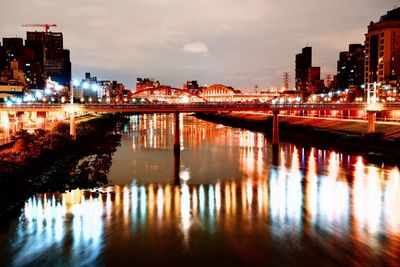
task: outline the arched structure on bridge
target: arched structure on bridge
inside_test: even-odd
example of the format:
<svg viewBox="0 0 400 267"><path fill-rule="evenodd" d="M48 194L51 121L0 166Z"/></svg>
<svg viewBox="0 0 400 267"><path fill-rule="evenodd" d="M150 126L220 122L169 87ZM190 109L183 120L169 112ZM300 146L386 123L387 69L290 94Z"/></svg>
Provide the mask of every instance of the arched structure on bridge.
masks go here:
<svg viewBox="0 0 400 267"><path fill-rule="evenodd" d="M221 84L214 84L210 86L208 86L205 90L204 88L200 94L200 95L205 98L209 101L233 101L234 89Z"/></svg>
<svg viewBox="0 0 400 267"><path fill-rule="evenodd" d="M194 93L187 90L182 89L178 88L166 87L159 87L157 88L149 88L141 90L135 92L130 96L134 97L136 96L140 96L140 94L148 92L155 93L153 92L158 91L165 92L164 95L167 96L170 91L173 91L182 93L195 97L204 101L204 102L208 102L208 100L200 95L198 95ZM154 95L152 94L147 94L150 95Z"/></svg>

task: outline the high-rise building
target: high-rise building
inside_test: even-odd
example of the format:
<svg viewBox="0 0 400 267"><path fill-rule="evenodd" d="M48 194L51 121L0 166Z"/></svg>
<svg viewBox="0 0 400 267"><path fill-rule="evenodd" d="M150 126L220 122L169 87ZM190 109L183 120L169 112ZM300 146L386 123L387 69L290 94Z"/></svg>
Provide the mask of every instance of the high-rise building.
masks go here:
<svg viewBox="0 0 400 267"><path fill-rule="evenodd" d="M365 46L360 44L349 44L349 51L340 52L339 57L337 64L337 86L339 89L360 88L364 83L364 73L365 51Z"/></svg>
<svg viewBox="0 0 400 267"><path fill-rule="evenodd" d="M32 45L36 45L36 47L40 47L46 51L43 55L43 61L45 61L45 66L44 70L47 77L49 77L60 84L69 86L71 78L71 68L70 55L69 50L64 50L63 45L63 34L60 32L27 32L27 41Z"/></svg>
<svg viewBox="0 0 400 267"><path fill-rule="evenodd" d="M10 83L18 83L24 86L26 83L24 74L25 60L25 48L23 44L23 38L3 38L3 45L4 43L3 49L4 53L3 54L3 61L0 65L2 65L1 81L7 84Z"/></svg>
<svg viewBox="0 0 400 267"><path fill-rule="evenodd" d="M324 80L321 80L321 68L319 67L310 67L309 69L308 67L307 82L307 93L314 94L323 92L325 88L324 84Z"/></svg>
<svg viewBox="0 0 400 267"><path fill-rule="evenodd" d="M312 47L306 47L302 49L302 53L300 53L296 55L295 67L295 82L296 90L301 92L303 99L305 99L307 92L308 73L308 69L312 66Z"/></svg>
<svg viewBox="0 0 400 267"><path fill-rule="evenodd" d="M186 90L187 90L193 93L198 93L199 89L199 86L197 81L195 80L191 81L187 81L186 84L183 85L183 89Z"/></svg>
<svg viewBox="0 0 400 267"><path fill-rule="evenodd" d="M365 76L364 80L366 84L375 82L385 84L400 84L400 8L396 8L387 12L387 15L382 16L379 21L375 23L371 21L370 25L368 27L368 32L365 36Z"/></svg>
<svg viewBox="0 0 400 267"><path fill-rule="evenodd" d="M1 42L0 43L0 70L4 68L5 66L5 52Z"/></svg>
<svg viewBox="0 0 400 267"><path fill-rule="evenodd" d="M5 61L4 63L6 67L10 67L10 62L14 61L14 60L18 61L19 66L20 70L23 66L23 58L24 50L23 39L21 38L3 38L3 46L5 58L4 57Z"/></svg>
<svg viewBox="0 0 400 267"><path fill-rule="evenodd" d="M43 46L34 42L30 41L25 41L24 57L25 63L25 75L29 88L34 89L40 89L44 88L45 82L47 77L44 75L43 54Z"/></svg>

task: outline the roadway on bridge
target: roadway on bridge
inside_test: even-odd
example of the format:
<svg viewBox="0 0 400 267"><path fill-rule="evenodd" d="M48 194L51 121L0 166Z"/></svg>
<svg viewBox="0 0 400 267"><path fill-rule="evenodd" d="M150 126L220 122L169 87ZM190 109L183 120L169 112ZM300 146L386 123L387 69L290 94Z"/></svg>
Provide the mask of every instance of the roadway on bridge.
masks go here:
<svg viewBox="0 0 400 267"><path fill-rule="evenodd" d="M400 103L377 103L373 105L368 105L364 103L305 103L283 104L259 103L233 103L229 102L223 103L211 103L206 103L171 104L156 104L152 103L148 104L75 104L41 104L37 103L29 104L14 104L12 105L0 104L0 111L65 111L104 112L140 113L162 113L185 112L220 112L243 111L257 111L261 112L276 111L317 110L369 110L373 111L390 110L400 110Z"/></svg>

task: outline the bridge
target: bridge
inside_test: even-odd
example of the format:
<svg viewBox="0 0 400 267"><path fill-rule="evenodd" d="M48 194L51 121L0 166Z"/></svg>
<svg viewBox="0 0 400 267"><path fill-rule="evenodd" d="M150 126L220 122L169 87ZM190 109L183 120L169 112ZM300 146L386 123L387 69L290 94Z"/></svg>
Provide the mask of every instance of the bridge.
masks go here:
<svg viewBox="0 0 400 267"><path fill-rule="evenodd" d="M179 113L198 113L221 112L273 112L273 136L272 141L273 145L278 145L279 141L279 120L278 116L281 111L363 111L367 112L368 124L368 132L375 132L375 127L376 113L380 111L389 111L400 110L400 103L293 103L291 104L255 103L215 102L200 102L196 103L179 104L175 103L168 104L166 103L145 103L133 104L129 103L121 104L48 104L35 103L15 104L10 105L4 104L0 104L0 113L9 112L65 112L70 114L70 132L73 138L76 138L75 119L75 112L82 112L113 113L175 113L175 132L179 132ZM175 134L174 150L179 149L179 136Z"/></svg>
<svg viewBox="0 0 400 267"><path fill-rule="evenodd" d="M39 112L59 112L68 111L102 112L143 113L155 113L194 112L215 112L250 111L259 112L282 111L293 111L306 110L310 111L321 110L329 110L344 111L348 110L381 111L387 111L400 110L400 103L375 103L371 104L361 103L294 103L290 104L286 103L282 104L274 103L246 103L224 102L210 102L200 103L170 103L140 103L102 104L98 103L90 104L46 104L38 103L16 104L10 105L4 104L0 104L0 112L22 112L26 111Z"/></svg>

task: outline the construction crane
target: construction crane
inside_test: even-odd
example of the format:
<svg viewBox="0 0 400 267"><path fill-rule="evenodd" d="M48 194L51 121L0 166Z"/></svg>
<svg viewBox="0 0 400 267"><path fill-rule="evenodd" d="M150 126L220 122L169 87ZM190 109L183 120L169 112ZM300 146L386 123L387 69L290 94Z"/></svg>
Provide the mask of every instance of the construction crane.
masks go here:
<svg viewBox="0 0 400 267"><path fill-rule="evenodd" d="M47 36L50 28L53 27L57 27L57 25L55 24L51 24L45 23L47 24L23 24L22 27L29 27L44 28L45 30L45 32L43 38L43 74L45 81L48 77L47 76L47 54L46 56L47 50Z"/></svg>
<svg viewBox="0 0 400 267"><path fill-rule="evenodd" d="M52 27L57 27L57 25L55 24L25 24L21 26L24 27L30 27L45 28L45 32L48 33L48 32L51 26Z"/></svg>

